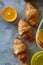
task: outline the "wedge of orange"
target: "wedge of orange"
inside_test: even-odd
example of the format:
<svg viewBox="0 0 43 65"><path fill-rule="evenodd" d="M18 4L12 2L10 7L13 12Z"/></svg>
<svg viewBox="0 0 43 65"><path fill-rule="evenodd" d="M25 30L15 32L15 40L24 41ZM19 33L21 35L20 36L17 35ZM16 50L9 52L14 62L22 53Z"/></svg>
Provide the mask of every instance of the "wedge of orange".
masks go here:
<svg viewBox="0 0 43 65"><path fill-rule="evenodd" d="M1 12L2 16L3 19L8 22L12 22L17 18L17 14L16 9L10 6L7 6L3 8Z"/></svg>

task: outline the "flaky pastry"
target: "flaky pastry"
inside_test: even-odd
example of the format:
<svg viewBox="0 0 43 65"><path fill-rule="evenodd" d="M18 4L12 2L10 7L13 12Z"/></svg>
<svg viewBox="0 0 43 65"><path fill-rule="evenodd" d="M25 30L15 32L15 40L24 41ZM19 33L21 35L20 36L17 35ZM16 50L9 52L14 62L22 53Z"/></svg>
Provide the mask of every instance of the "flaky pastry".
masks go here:
<svg viewBox="0 0 43 65"><path fill-rule="evenodd" d="M26 45L23 43L25 42L23 42L18 38L16 37L14 40L13 51L14 49L13 53L23 62L25 62L26 58Z"/></svg>
<svg viewBox="0 0 43 65"><path fill-rule="evenodd" d="M24 38L30 41L30 42L34 40L33 39L32 29L30 25L28 25L27 21L26 23L24 19L20 19L19 23L18 24L18 33Z"/></svg>
<svg viewBox="0 0 43 65"><path fill-rule="evenodd" d="M25 10L25 16L29 21L33 27L37 27L38 26L39 18L39 12L31 3L27 3Z"/></svg>

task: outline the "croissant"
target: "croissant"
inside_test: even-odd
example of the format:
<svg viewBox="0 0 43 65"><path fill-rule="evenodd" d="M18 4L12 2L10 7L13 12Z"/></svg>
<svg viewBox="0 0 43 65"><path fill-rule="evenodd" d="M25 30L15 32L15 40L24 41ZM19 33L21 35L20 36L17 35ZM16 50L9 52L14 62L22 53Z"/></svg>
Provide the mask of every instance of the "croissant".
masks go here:
<svg viewBox="0 0 43 65"><path fill-rule="evenodd" d="M18 33L24 38L30 41L30 42L33 41L33 37L31 25L30 27L27 22L26 23L24 19L20 19L19 23L18 24Z"/></svg>
<svg viewBox="0 0 43 65"><path fill-rule="evenodd" d="M19 38L15 38L14 41L13 49L14 49L13 53L23 62L27 61L26 60L26 44L25 46L24 42L22 42Z"/></svg>
<svg viewBox="0 0 43 65"><path fill-rule="evenodd" d="M39 18L39 13L37 9L30 3L27 3L25 10L25 16L29 21L33 27L37 27L38 26Z"/></svg>

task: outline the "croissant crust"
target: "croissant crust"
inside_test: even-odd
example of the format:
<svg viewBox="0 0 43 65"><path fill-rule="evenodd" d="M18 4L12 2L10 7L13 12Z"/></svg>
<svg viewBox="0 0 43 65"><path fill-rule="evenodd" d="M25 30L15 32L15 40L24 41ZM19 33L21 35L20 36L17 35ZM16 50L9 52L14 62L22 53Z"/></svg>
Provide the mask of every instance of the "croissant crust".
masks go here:
<svg viewBox="0 0 43 65"><path fill-rule="evenodd" d="M14 41L13 49L14 49L13 53L21 60L21 59L25 59L26 55L26 46L19 38L15 38Z"/></svg>
<svg viewBox="0 0 43 65"><path fill-rule="evenodd" d="M38 26L39 18L39 12L31 3L27 3L25 11L25 15L26 17L30 22L33 27L37 27Z"/></svg>
<svg viewBox="0 0 43 65"><path fill-rule="evenodd" d="M24 19L20 19L19 23L18 24L18 33L24 38L30 41L33 41L33 37L31 25L30 27L27 22L26 23Z"/></svg>

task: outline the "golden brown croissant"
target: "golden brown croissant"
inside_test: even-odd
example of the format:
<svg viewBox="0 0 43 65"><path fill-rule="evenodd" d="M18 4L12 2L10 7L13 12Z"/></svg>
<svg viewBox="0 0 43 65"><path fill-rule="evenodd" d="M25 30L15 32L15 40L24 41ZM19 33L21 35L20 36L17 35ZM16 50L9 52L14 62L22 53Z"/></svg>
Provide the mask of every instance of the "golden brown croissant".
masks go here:
<svg viewBox="0 0 43 65"><path fill-rule="evenodd" d="M25 11L25 15L26 17L30 22L33 27L37 27L38 26L39 18L38 10L30 3L27 3Z"/></svg>
<svg viewBox="0 0 43 65"><path fill-rule="evenodd" d="M31 25L30 27L27 22L26 23L24 19L20 19L19 23L18 24L18 33L24 38L30 41L33 41L33 37Z"/></svg>
<svg viewBox="0 0 43 65"><path fill-rule="evenodd" d="M25 62L26 58L26 46L19 38L15 38L14 41L13 50L14 48L14 54L23 62Z"/></svg>

